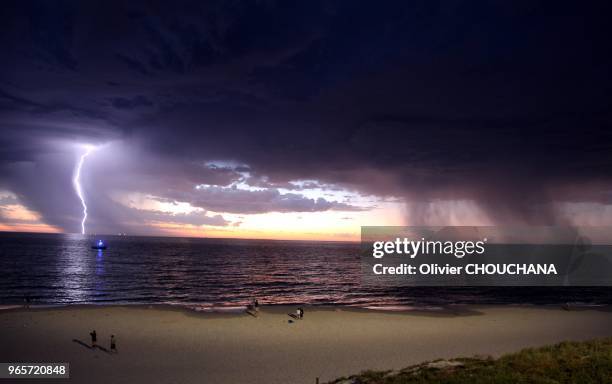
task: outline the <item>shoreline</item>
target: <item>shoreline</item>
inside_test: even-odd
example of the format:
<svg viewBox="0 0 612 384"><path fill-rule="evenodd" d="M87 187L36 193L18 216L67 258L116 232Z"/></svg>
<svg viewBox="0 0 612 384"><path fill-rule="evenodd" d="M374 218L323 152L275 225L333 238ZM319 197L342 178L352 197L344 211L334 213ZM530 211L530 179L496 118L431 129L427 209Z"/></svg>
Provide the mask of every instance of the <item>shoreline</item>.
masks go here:
<svg viewBox="0 0 612 384"><path fill-rule="evenodd" d="M459 315L489 308L532 308L556 310L562 309L568 311L599 310L612 311L612 304L604 304L573 302L562 304L543 304L521 303L495 304L458 304L421 306L415 305L386 305L376 306L370 305L366 306L333 304L306 304L302 303L288 304L264 304L259 307L262 312L279 313L287 310L291 311L299 307L305 308L311 311L333 311L364 312L415 315ZM161 303L136 303L132 304L120 303L88 303L86 304L30 304L27 309L24 305L14 304L0 305L0 314L7 312L32 312L52 310L94 309L107 308L146 309L176 311L191 314L214 315L243 315L248 307L244 305L210 305L179 303L181 304Z"/></svg>
<svg viewBox="0 0 612 384"><path fill-rule="evenodd" d="M535 347L570 340L579 341L612 336L612 306L569 310L548 306L461 306L449 312L394 312L352 308L305 306L305 319L291 322L288 313L294 313L296 306L262 306L258 318L242 313L223 313L197 312L171 306L96 306L84 305L49 309L17 309L0 311L0 338L8 348L0 349L0 361L11 362L39 361L43 362L62 361L69 362L72 382L122 383L178 382L183 383L213 382L221 384L282 383L312 384L317 376L321 383L368 369L382 370L397 369L435 359L489 355L494 357L528 347ZM89 334L94 329L98 332L98 344L107 348L110 334L117 335L118 354L109 354L101 350L88 348Z"/></svg>

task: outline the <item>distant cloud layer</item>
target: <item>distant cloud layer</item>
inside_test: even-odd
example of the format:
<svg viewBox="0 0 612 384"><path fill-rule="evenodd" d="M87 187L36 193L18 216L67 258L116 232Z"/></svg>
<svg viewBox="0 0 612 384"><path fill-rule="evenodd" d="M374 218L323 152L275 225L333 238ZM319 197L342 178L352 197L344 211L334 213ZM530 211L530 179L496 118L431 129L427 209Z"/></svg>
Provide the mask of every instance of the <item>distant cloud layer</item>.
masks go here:
<svg viewBox="0 0 612 384"><path fill-rule="evenodd" d="M362 211L370 206L323 195L315 197L307 191L328 189L407 201L407 223L484 221L494 223L571 223L577 217L585 221L595 202L606 209L612 202L612 115L610 107L610 4L604 3L531 2L506 4L486 2L274 2L134 2L81 3L77 2L8 2L2 11L0 39L0 190L11 191L23 205L41 214L41 220L71 232L77 228L81 213L70 184L79 143L109 143L89 160L84 181L91 206L93 229L118 231L128 223L161 222L219 226L234 224L225 215L282 212ZM171 201L188 203L202 211L175 214L125 207L109 196L117 193L139 192ZM209 167L210 161L225 161L242 167ZM310 179L311 185L291 183Z"/></svg>
<svg viewBox="0 0 612 384"><path fill-rule="evenodd" d="M213 186L198 188L193 191L172 194L168 196L176 201L188 202L193 206L220 212L225 212L243 214L253 214L271 212L311 212L331 210L352 211L364 210L364 208L344 203L329 201L322 197L315 199L308 198L296 193L286 193L282 194L276 189L250 190Z"/></svg>

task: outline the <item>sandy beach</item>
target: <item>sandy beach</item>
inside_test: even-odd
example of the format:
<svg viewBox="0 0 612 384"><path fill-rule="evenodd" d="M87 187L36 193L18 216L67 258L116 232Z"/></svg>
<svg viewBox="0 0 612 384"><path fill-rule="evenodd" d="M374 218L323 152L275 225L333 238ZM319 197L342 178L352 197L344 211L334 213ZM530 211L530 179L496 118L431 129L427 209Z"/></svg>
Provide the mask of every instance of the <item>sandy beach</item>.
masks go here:
<svg viewBox="0 0 612 384"><path fill-rule="evenodd" d="M76 307L51 309L7 310L0 312L0 362L70 362L72 382L86 383L314 383L317 376L323 382L367 369L396 369L431 359L478 355L498 355L531 346L539 346L566 340L584 340L612 335L612 309L603 307L568 311L556 308L499 306L495 307L459 307L455 310L429 313L417 312L396 313L340 308L306 308L305 319L290 324L288 314L294 307L265 307L257 318L244 314L197 313L164 307ZM110 354L98 349L89 349L73 339L89 344L89 333L93 328L98 332L98 344L108 349L111 332L117 336L118 354Z"/></svg>

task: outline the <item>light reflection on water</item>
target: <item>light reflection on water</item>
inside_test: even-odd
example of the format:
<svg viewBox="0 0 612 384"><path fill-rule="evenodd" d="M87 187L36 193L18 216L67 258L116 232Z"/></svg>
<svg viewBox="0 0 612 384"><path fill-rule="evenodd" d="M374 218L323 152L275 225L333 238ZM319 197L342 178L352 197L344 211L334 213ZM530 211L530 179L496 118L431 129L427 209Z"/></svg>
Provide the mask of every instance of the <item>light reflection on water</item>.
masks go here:
<svg viewBox="0 0 612 384"><path fill-rule="evenodd" d="M4 234L0 235L0 304L21 303L25 296L30 296L38 303L54 304L101 303L169 303L207 308L214 305L223 305L229 308L246 304L255 296L261 304L287 304L302 303L322 305L331 304L386 308L434 307L458 303L556 303L568 301L580 301L592 303L612 303L612 291L608 288L591 289L527 288L387 288L362 285L358 244L239 240L129 237L104 237L109 248L103 251L90 249L94 239L78 235Z"/></svg>

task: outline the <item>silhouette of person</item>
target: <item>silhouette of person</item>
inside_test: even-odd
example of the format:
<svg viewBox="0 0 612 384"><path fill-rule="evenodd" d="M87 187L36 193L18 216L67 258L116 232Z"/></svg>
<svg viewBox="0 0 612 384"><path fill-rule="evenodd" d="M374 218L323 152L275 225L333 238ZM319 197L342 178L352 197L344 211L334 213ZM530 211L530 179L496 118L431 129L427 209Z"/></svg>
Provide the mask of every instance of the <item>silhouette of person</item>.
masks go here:
<svg viewBox="0 0 612 384"><path fill-rule="evenodd" d="M110 342L110 351L113 352L117 353L116 344L116 340L114 335L111 335Z"/></svg>
<svg viewBox="0 0 612 384"><path fill-rule="evenodd" d="M95 348L97 343L97 335L95 330L94 330L90 333L91 339L91 344L92 348Z"/></svg>

